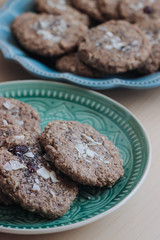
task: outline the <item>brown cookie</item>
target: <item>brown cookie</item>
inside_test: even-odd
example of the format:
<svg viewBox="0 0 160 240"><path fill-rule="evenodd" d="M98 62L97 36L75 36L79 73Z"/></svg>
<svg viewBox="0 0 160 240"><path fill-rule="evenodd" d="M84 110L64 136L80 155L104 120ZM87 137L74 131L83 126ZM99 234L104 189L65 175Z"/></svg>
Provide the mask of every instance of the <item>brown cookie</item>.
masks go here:
<svg viewBox="0 0 160 240"><path fill-rule="evenodd" d="M138 22L145 19L159 19L160 17L160 0L121 0L120 3L119 8L121 16L127 20L128 21L132 23Z"/></svg>
<svg viewBox="0 0 160 240"><path fill-rule="evenodd" d="M76 8L81 11L85 13L93 19L97 21L102 22L106 21L106 19L100 11L98 7L98 1L96 0L71 0L71 2L75 8Z"/></svg>
<svg viewBox="0 0 160 240"><path fill-rule="evenodd" d="M73 74L85 77L95 78L102 77L104 75L103 73L96 70L88 66L82 62L79 58L78 54L76 53L72 53L72 54L65 56L61 57L56 63L56 67L59 71L64 72L66 72L73 73Z"/></svg>
<svg viewBox="0 0 160 240"><path fill-rule="evenodd" d="M149 57L148 58L143 65L139 67L138 71L145 74L156 72L160 67L160 21L148 19L149 20L145 20L138 23L137 24L146 35L147 37L150 41L152 45L152 51Z"/></svg>
<svg viewBox="0 0 160 240"><path fill-rule="evenodd" d="M4 119L1 118L1 124L3 121L4 125L8 126L7 125L7 123L10 124L18 124L18 125L23 127L26 131L35 132L39 132L41 131L40 124L40 117L37 111L27 104L19 101L15 99L8 98L4 98L0 97L0 108L1 110L6 112L5 116L3 111L2 113L1 111L1 116L3 115L4 117Z"/></svg>
<svg viewBox="0 0 160 240"><path fill-rule="evenodd" d="M125 72L131 70L135 69L141 65L147 58L151 52L151 46L150 42L142 31L136 26L132 25L126 21L120 20L118 21L112 20L91 29L86 35L79 45L79 55L81 60L92 67L100 71L114 74L115 73Z"/></svg>
<svg viewBox="0 0 160 240"><path fill-rule="evenodd" d="M63 15L65 14L69 16L73 16L88 26L89 26L90 22L90 20L88 16L87 15L80 12L75 9L71 6L70 1L64 0L35 0L37 10L42 13L47 13L57 15Z"/></svg>
<svg viewBox="0 0 160 240"><path fill-rule="evenodd" d="M24 137L18 143L11 140L9 143L10 148L6 147L0 148L0 186L4 193L9 196L18 204L29 211L37 213L46 218L54 219L61 216L65 214L70 207L78 192L77 185L62 174L54 168L51 164L46 161L46 156L39 142L39 137L32 138L29 134L22 129ZM7 137L10 137L9 133Z"/></svg>
<svg viewBox="0 0 160 240"><path fill-rule="evenodd" d="M120 19L119 8L119 4L120 0L98 0L99 8L103 15L106 16L107 19Z"/></svg>
<svg viewBox="0 0 160 240"><path fill-rule="evenodd" d="M72 51L78 44L80 40L86 33L88 29L86 25L85 25L75 17L71 15L69 16L65 15L55 16L46 14L24 13L15 19L12 24L12 30L19 42L25 49L36 54L50 57L56 56Z"/></svg>
<svg viewBox="0 0 160 240"><path fill-rule="evenodd" d="M88 125L72 121L53 121L46 126L44 131L41 136L41 141L46 150L46 151L50 158L58 169L67 175L74 180L82 184L87 185L103 187L103 186L107 185L110 187L121 177L123 176L124 171L122 165L122 161L120 157L120 153L111 141L106 137L97 132L95 129Z"/></svg>

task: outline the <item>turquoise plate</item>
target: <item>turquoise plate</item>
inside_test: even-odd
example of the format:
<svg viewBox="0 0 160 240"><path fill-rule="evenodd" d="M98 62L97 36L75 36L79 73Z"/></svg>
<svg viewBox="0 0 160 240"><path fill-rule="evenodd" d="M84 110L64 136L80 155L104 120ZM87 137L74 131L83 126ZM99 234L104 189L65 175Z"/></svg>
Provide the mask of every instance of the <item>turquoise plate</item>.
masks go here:
<svg viewBox="0 0 160 240"><path fill-rule="evenodd" d="M54 221L45 219L37 215L24 210L19 207L7 207L0 205L0 231L4 232L20 234L38 234L65 231L85 225L101 218L113 212L125 203L133 195L143 182L149 170L151 158L151 151L148 138L142 126L134 116L126 109L123 106L109 98L95 92L60 83L44 81L28 81L19 81L0 84L0 96L15 98L31 105L38 111L41 117L41 125L43 129L49 121L58 119L63 120L71 120L78 121L82 123L87 123L92 126L102 134L112 140L119 150L124 163L125 174L116 184L112 189L103 188L81 187L77 198L72 205L69 211L62 217Z"/></svg>
<svg viewBox="0 0 160 240"><path fill-rule="evenodd" d="M58 72L46 65L42 62L34 58L21 49L17 44L10 30L10 25L15 17L26 11L34 11L34 0L10 0L5 4L0 11L0 49L6 59L12 60L17 62L28 71L38 77L48 79L62 81L66 81L86 87L98 90L99 89L107 89L120 87L140 89L157 87L160 86L160 72L146 76L142 77L136 75L132 73L123 74L119 75L107 75L106 77L98 79L89 78L81 77L71 74L67 73L62 73Z"/></svg>

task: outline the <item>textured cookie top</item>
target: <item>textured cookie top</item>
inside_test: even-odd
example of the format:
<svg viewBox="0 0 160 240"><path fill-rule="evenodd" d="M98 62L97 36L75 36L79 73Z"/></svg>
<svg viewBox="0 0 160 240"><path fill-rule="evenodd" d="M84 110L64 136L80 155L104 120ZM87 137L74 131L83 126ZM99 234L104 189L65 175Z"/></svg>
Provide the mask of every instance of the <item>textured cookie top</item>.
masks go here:
<svg viewBox="0 0 160 240"><path fill-rule="evenodd" d="M119 7L122 17L133 23L137 22L144 19L159 19L160 13L160 0L121 0L120 3L120 7Z"/></svg>
<svg viewBox="0 0 160 240"><path fill-rule="evenodd" d="M76 184L63 175L58 172L51 164L47 163L45 153L43 152L38 138L34 141L30 139L21 141L21 143L12 145L12 147L8 148L0 148L0 185L4 192L12 198L16 202L26 209L30 211L35 212L47 218L55 219L56 218L63 215L69 208L71 204L77 195L78 191Z"/></svg>
<svg viewBox="0 0 160 240"><path fill-rule="evenodd" d="M66 0L37 0L35 1L36 5L38 11L44 13L42 12L57 15L63 15L65 14L69 16L70 15L74 16L76 18L80 21L81 21L88 26L90 22L90 21L87 15L80 12L75 9L71 6L70 1Z"/></svg>
<svg viewBox="0 0 160 240"><path fill-rule="evenodd" d="M150 41L152 45L152 51L149 57L145 62L138 70L142 73L151 73L157 71L160 67L160 21L156 20L148 19L149 20L145 20L138 23L137 24L145 34Z"/></svg>
<svg viewBox="0 0 160 240"><path fill-rule="evenodd" d="M25 103L19 101L15 99L8 98L4 98L0 97L0 109L6 112L6 115L5 115L3 120L0 121L4 123L4 125L7 125L7 123L11 124L16 124L23 127L26 131L36 132L40 132L41 131L40 124L40 117L36 110L34 109L29 105ZM2 111L0 115L1 117L2 115Z"/></svg>
<svg viewBox="0 0 160 240"><path fill-rule="evenodd" d="M122 162L119 152L112 142L107 139L107 137L103 136L90 126L89 125L71 121L72 122L62 121L53 121L46 126L44 131L41 136L41 141L51 159L57 168L74 180L84 185L99 186L101 187L106 185L111 186L121 177L123 176L124 171L122 166Z"/></svg>
<svg viewBox="0 0 160 240"><path fill-rule="evenodd" d="M109 19L118 19L120 18L119 9L119 4L120 0L98 0L98 3L100 11L102 12L104 16L105 16Z"/></svg>
<svg viewBox="0 0 160 240"><path fill-rule="evenodd" d="M59 71L64 72L68 72L81 76L94 78L101 77L104 75L102 73L88 66L81 61L80 61L79 57L77 53L72 53L72 54L65 56L61 57L56 63L56 67Z"/></svg>
<svg viewBox="0 0 160 240"><path fill-rule="evenodd" d="M103 22L105 21L105 17L103 15L100 11L98 7L98 3L97 0L71 0L72 3L74 7L87 14L92 18L98 21Z"/></svg>
<svg viewBox="0 0 160 240"><path fill-rule="evenodd" d="M22 46L28 50L36 53L40 55L49 56L56 56L70 51L76 47L78 43L82 36L86 34L88 28L81 22L71 15L64 15L56 16L45 14L24 13L15 19L12 24L12 28L13 32Z"/></svg>
<svg viewBox="0 0 160 240"><path fill-rule="evenodd" d="M126 72L127 70L131 70L137 68L140 64L146 60L149 55L151 51L151 46L150 42L142 31L138 27L131 24L125 21L120 21L122 20L116 21L112 20L112 21L107 22L96 27L91 29L80 43L79 48L79 53L81 60L93 67L99 70L110 73Z"/></svg>

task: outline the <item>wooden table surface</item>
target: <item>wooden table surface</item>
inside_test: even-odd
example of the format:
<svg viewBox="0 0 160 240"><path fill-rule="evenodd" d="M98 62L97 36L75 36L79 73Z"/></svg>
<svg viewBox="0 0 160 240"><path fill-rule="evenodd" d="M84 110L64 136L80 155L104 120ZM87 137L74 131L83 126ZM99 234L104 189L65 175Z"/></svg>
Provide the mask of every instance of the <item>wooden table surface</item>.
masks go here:
<svg viewBox="0 0 160 240"><path fill-rule="evenodd" d="M133 197L124 205L120 209L98 221L81 228L60 233L44 235L22 236L6 234L0 233L0 240L44 240L42 239L49 240L53 239L60 240L86 240L122 240L126 239L133 240L160 240L160 163L160 92L160 88L145 90L135 90L121 89L101 91L101 93L110 97L122 104L135 114L144 126L148 133L151 140L152 148L152 162L149 174L143 185ZM18 65L5 60L0 53L0 82L28 79L34 79L36 78L28 73ZM5 0L0 0L1 5Z"/></svg>

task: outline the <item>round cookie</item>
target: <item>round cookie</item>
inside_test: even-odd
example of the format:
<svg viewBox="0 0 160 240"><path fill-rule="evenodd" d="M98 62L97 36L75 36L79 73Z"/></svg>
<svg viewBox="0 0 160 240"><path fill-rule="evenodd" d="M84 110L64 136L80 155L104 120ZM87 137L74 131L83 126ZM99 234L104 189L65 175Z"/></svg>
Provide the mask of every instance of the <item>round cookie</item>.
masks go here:
<svg viewBox="0 0 160 240"><path fill-rule="evenodd" d="M46 157L42 148L39 142L39 138L38 137L34 139L30 136L29 136L27 132L23 132L24 136L23 140L19 141L18 146L16 143L10 142L10 148L0 148L0 187L3 188L4 193L9 196L18 204L29 211L37 213L46 218L53 219L57 218L65 214L70 207L78 192L77 185L65 176L58 171L48 162L46 162Z"/></svg>
<svg viewBox="0 0 160 240"><path fill-rule="evenodd" d="M124 72L135 69L141 65L147 58L151 52L151 44L145 35L138 27L131 24L125 21L121 20L117 21L116 20L112 20L93 28L89 31L79 45L79 55L80 59L90 66L100 71L113 74L118 73Z"/></svg>
<svg viewBox="0 0 160 240"><path fill-rule="evenodd" d="M12 24L12 30L19 42L25 49L31 52L35 53L39 55L51 57L56 56L72 51L78 44L80 40L86 33L88 29L86 25L84 25L81 21L77 20L74 16L70 15L71 16L63 15L57 16L46 14L24 13L15 19Z"/></svg>
<svg viewBox="0 0 160 240"><path fill-rule="evenodd" d="M160 0L121 0L120 3L119 8L121 16L128 21L132 23L138 22L145 19L159 19L160 17Z"/></svg>
<svg viewBox="0 0 160 240"><path fill-rule="evenodd" d="M97 71L94 69L88 66L81 61L80 61L79 57L77 53L72 53L72 54L65 56L61 57L56 63L56 67L59 71L63 72L67 72L75 74L80 76L94 78L102 77L104 74L101 72Z"/></svg>
<svg viewBox="0 0 160 240"><path fill-rule="evenodd" d="M106 20L106 19L100 11L98 7L98 1L96 0L71 0L72 5L79 10L85 13L92 18L97 21L101 22L105 22Z"/></svg>
<svg viewBox="0 0 160 240"><path fill-rule="evenodd" d="M80 12L75 9L71 6L69 1L65 0L37 0L35 1L36 7L39 12L52 14L57 15L63 15L65 14L69 16L73 16L88 26L89 26L90 22L89 17L87 15Z"/></svg>
<svg viewBox="0 0 160 240"><path fill-rule="evenodd" d="M121 177L123 176L124 171L122 165L123 161L121 160L119 152L112 142L108 140L108 138L103 136L90 126L86 124L82 124L77 122L71 121L53 121L46 126L44 131L41 135L41 141L46 150L47 153L54 164L58 169L67 175L75 181L85 185L96 186L102 187L106 185L110 187Z"/></svg>
<svg viewBox="0 0 160 240"><path fill-rule="evenodd" d="M137 23L138 25L145 34L150 41L152 45L152 51L149 57L148 58L143 65L139 67L138 72L146 74L156 72L160 67L160 21L148 19L149 20L140 21L142 22Z"/></svg>
<svg viewBox="0 0 160 240"><path fill-rule="evenodd" d="M98 0L99 8L103 15L107 17L105 18L112 19L118 19L120 18L119 9L119 4L120 0Z"/></svg>
<svg viewBox="0 0 160 240"><path fill-rule="evenodd" d="M34 109L29 105L25 103L19 101L15 99L8 98L4 98L0 97L0 108L1 110L6 112L6 114L3 119L7 121L0 120L6 123L3 125L12 124L16 124L23 127L26 131L35 132L39 132L41 131L40 122L40 117L36 110ZM1 112L1 114L5 114L3 113Z"/></svg>

